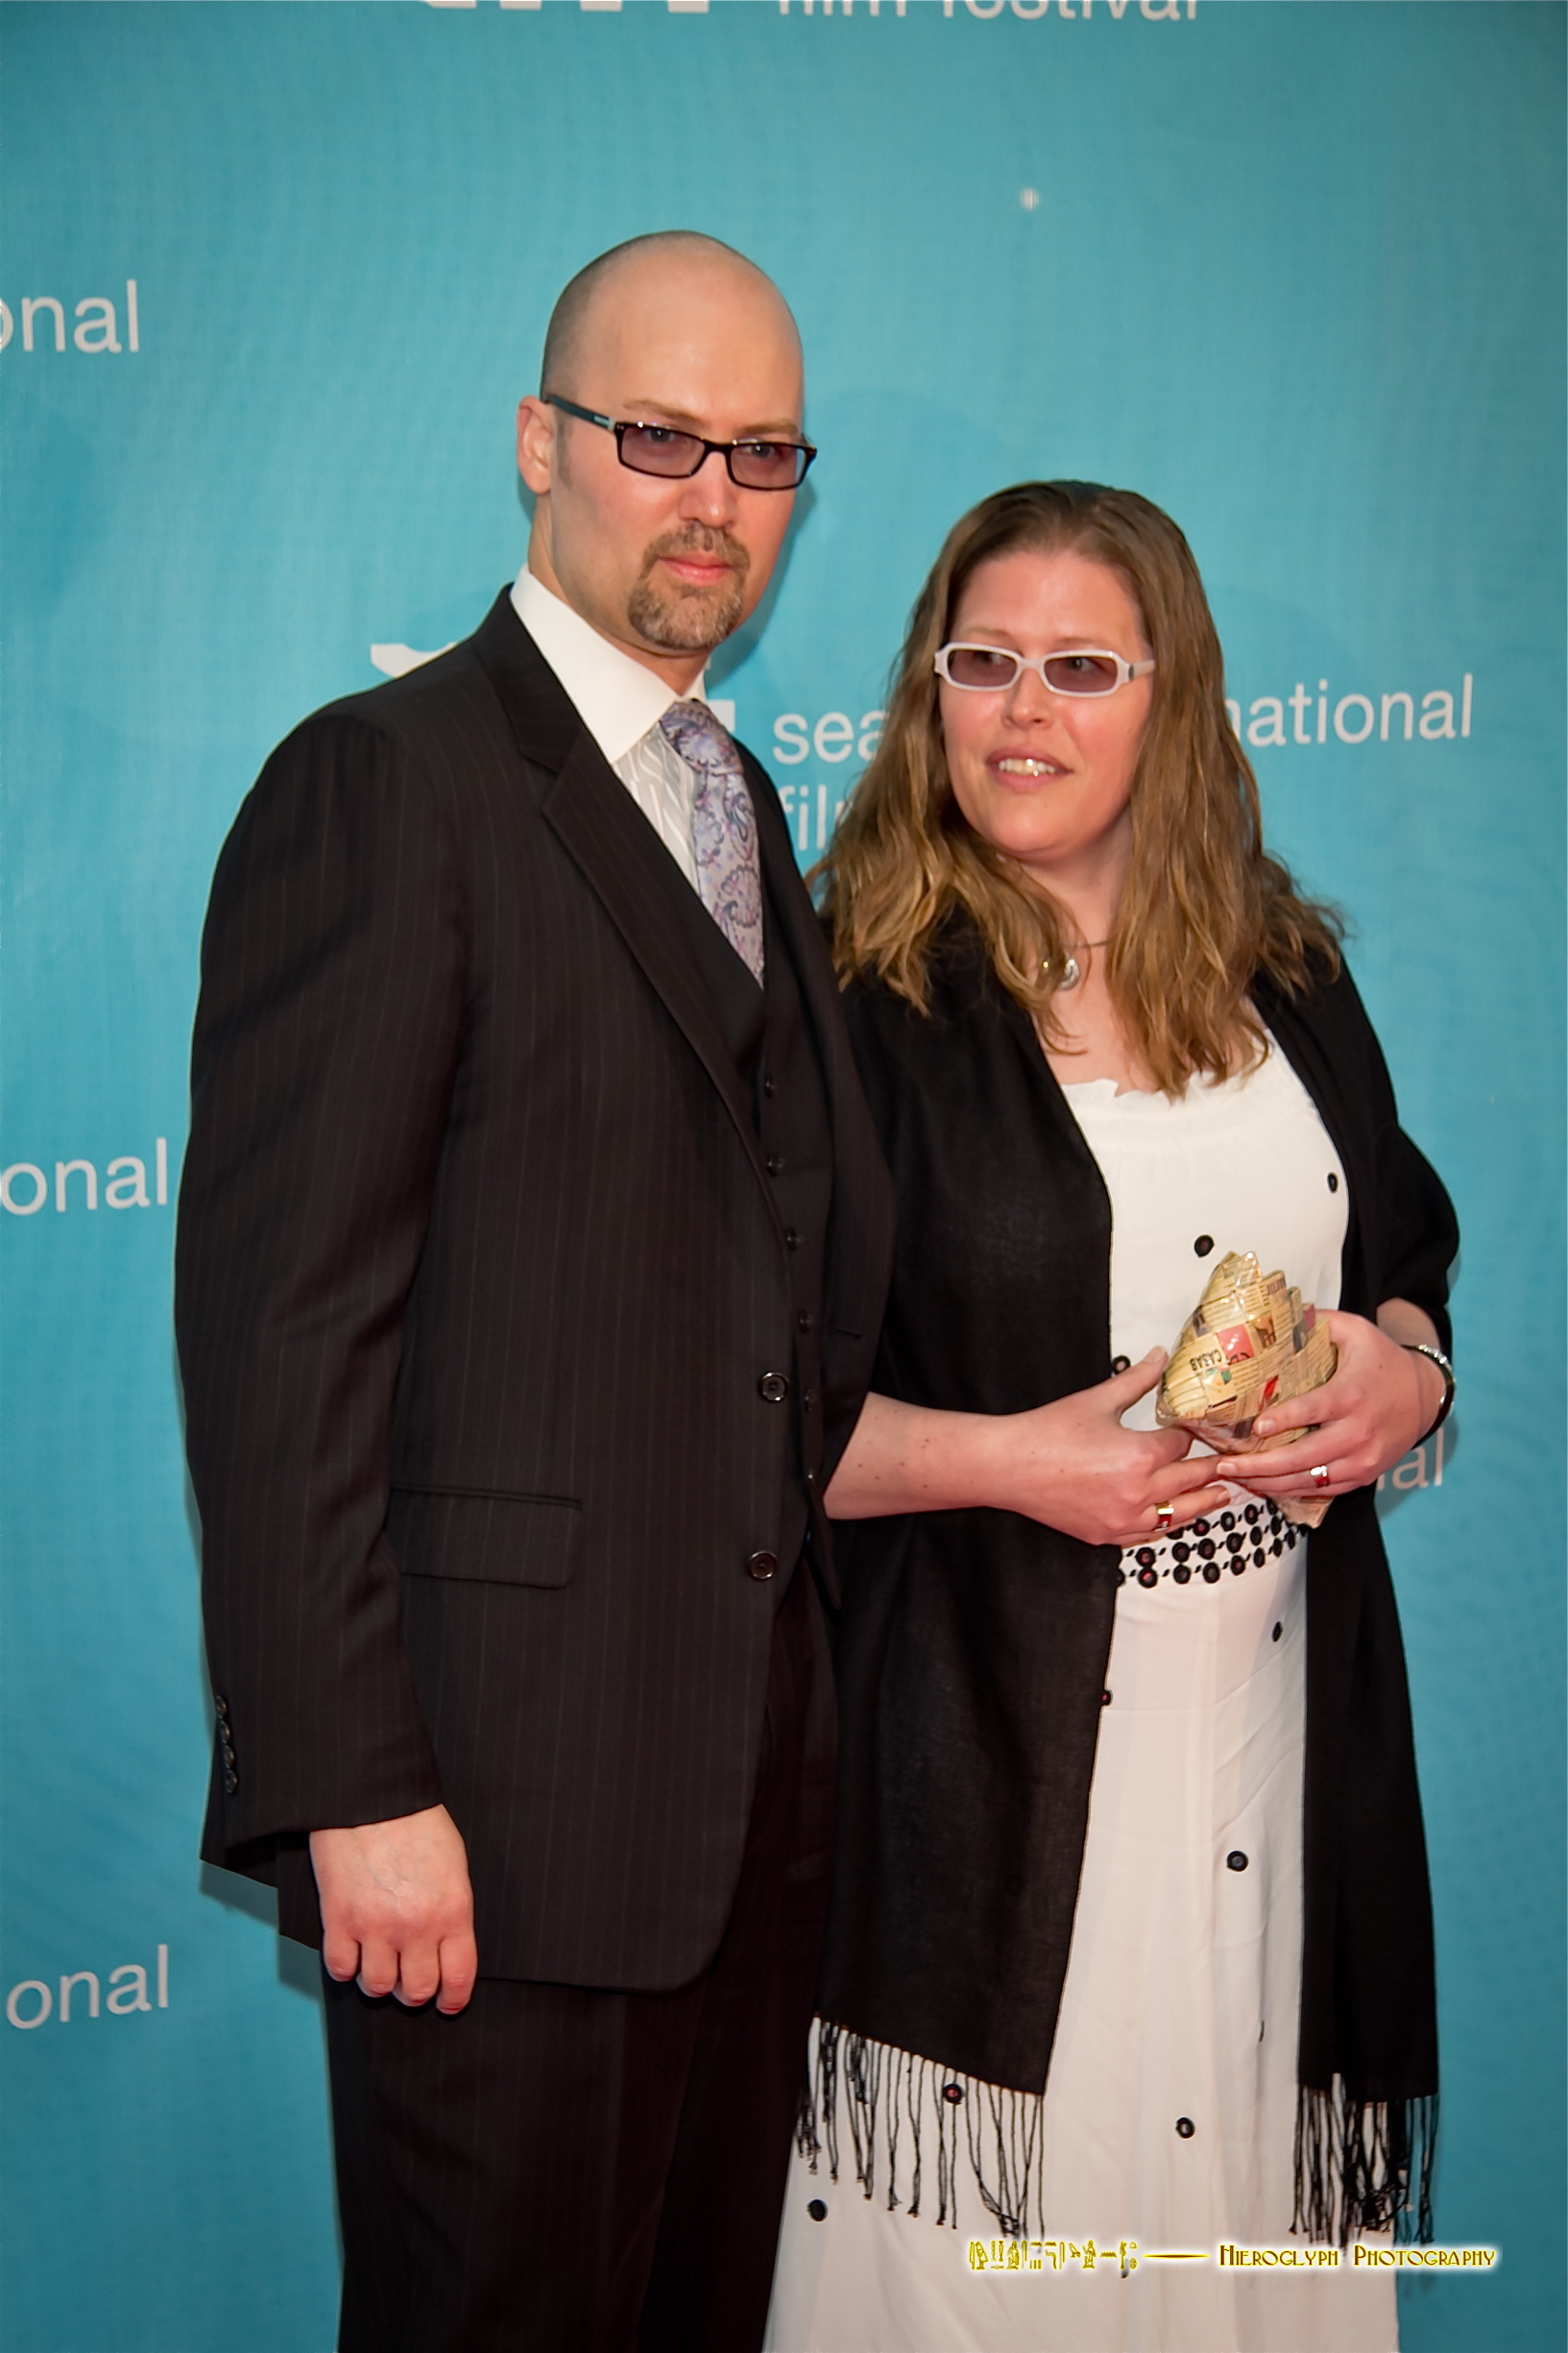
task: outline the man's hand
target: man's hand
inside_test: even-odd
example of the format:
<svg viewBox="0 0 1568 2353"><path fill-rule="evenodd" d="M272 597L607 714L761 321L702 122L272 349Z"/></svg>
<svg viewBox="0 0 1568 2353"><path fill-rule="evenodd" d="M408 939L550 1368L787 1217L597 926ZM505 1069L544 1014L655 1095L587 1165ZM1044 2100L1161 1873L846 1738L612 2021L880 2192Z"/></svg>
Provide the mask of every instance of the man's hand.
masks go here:
<svg viewBox="0 0 1568 2353"><path fill-rule="evenodd" d="M468 2004L477 1973L471 1893L464 1840L444 1805L379 1824L315 1831L309 1838L324 1928L323 1960L329 1975L341 1982L356 1977L362 1992L376 1998L390 1993L406 2005L420 2006L436 1997L438 2010L454 2015Z"/></svg>

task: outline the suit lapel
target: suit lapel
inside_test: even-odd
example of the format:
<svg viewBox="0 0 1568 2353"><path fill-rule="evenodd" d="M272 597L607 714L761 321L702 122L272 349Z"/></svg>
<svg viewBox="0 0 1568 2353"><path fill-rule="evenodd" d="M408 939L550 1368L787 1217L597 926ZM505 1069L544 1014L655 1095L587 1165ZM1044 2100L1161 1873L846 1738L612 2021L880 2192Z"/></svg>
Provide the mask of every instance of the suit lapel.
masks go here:
<svg viewBox="0 0 1568 2353"><path fill-rule="evenodd" d="M784 813L766 773L742 747L742 758L758 818L760 853L769 904L791 959L818 1053L833 1142L835 1219L842 1220L852 1200L859 1204L866 1221L864 1232L847 1235L848 1249L830 1252L828 1315L842 1330L870 1335L880 1323L893 1216L891 1188L856 1071L840 1006L840 992L823 929L800 875Z"/></svg>
<svg viewBox="0 0 1568 2353"><path fill-rule="evenodd" d="M777 1223L777 1213L744 1086L727 1047L718 1012L671 898L671 887L688 888L667 852L615 774L503 594L474 640L475 650L507 714L520 753L530 764L557 771L541 806L544 818L595 893L725 1102Z"/></svg>

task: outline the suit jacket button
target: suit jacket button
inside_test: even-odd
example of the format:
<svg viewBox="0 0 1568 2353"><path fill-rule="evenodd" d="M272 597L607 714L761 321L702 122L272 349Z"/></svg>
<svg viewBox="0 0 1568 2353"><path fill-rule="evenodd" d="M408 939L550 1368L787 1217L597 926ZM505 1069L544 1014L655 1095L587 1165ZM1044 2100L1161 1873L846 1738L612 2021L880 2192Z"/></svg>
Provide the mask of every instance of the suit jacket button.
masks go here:
<svg viewBox="0 0 1568 2353"><path fill-rule="evenodd" d="M747 1572L752 1579L759 1581L769 1581L776 1575L778 1567L777 1556L770 1551L760 1550L750 1555L746 1563Z"/></svg>
<svg viewBox="0 0 1568 2353"><path fill-rule="evenodd" d="M782 1402L786 1398L789 1391L789 1384L786 1377L777 1372L767 1372L759 1380L759 1393L763 1399L769 1402Z"/></svg>

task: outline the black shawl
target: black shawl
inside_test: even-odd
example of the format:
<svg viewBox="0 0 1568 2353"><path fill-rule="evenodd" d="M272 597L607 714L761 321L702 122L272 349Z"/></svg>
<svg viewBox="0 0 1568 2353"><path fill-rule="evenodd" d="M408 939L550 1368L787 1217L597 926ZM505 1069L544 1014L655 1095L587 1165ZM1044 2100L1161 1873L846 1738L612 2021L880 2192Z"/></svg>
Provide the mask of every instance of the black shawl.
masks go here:
<svg viewBox="0 0 1568 2353"><path fill-rule="evenodd" d="M1076 1898L1120 1557L1008 1513L975 1509L841 1523L837 1534L845 1598L836 1637L842 1731L840 1845L820 2008L827 2021L819 2094L844 2066L864 2131L868 2045L881 2043L983 2085L1039 2098L1047 2080ZM898 1192L898 1253L873 1388L926 1406L1007 1415L1108 1378L1110 1205L1098 1167L1023 1010L998 984L972 929L950 927L934 962L929 1018L880 985L852 986L845 1001L857 1061ZM1297 2226L1325 2237L1412 2213L1424 2230L1437 2078L1431 1910L1401 1637L1371 1490L1338 1499L1309 1548L1304 1855L1305 1935L1298 2066ZM1252 997L1314 1101L1345 1169L1349 1200L1340 1305L1368 1318L1392 1296L1424 1307L1447 1342L1446 1274L1458 1242L1452 1209L1436 1176L1400 1128L1384 1057L1350 978L1346 973L1292 1003L1260 978ZM997 2185L990 2191L967 2118L980 2185L1005 2222L1021 2214L1017 2117L998 2124Z"/></svg>

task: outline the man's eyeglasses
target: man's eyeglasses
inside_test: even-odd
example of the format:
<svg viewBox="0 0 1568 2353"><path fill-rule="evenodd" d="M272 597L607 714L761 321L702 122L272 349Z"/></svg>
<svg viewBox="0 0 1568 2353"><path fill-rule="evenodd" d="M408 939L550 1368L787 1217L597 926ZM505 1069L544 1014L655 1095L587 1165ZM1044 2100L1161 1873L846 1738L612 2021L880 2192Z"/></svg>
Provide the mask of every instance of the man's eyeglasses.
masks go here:
<svg viewBox="0 0 1568 2353"><path fill-rule="evenodd" d="M811 444L760 438L721 443L658 424L636 421L616 421L560 397L544 395L546 404L615 434L620 464L640 473L677 479L693 477L712 451L723 453L731 480L741 488L763 491L791 491L799 486L817 452Z"/></svg>
<svg viewBox="0 0 1568 2353"><path fill-rule="evenodd" d="M974 643L951 643L936 651L934 669L948 684L970 691L1005 691L1014 687L1025 670L1032 671L1051 692L1067 696L1091 697L1108 695L1129 681L1150 674L1157 667L1152 659L1133 664L1107 650L1078 649L1029 659L1012 650Z"/></svg>

